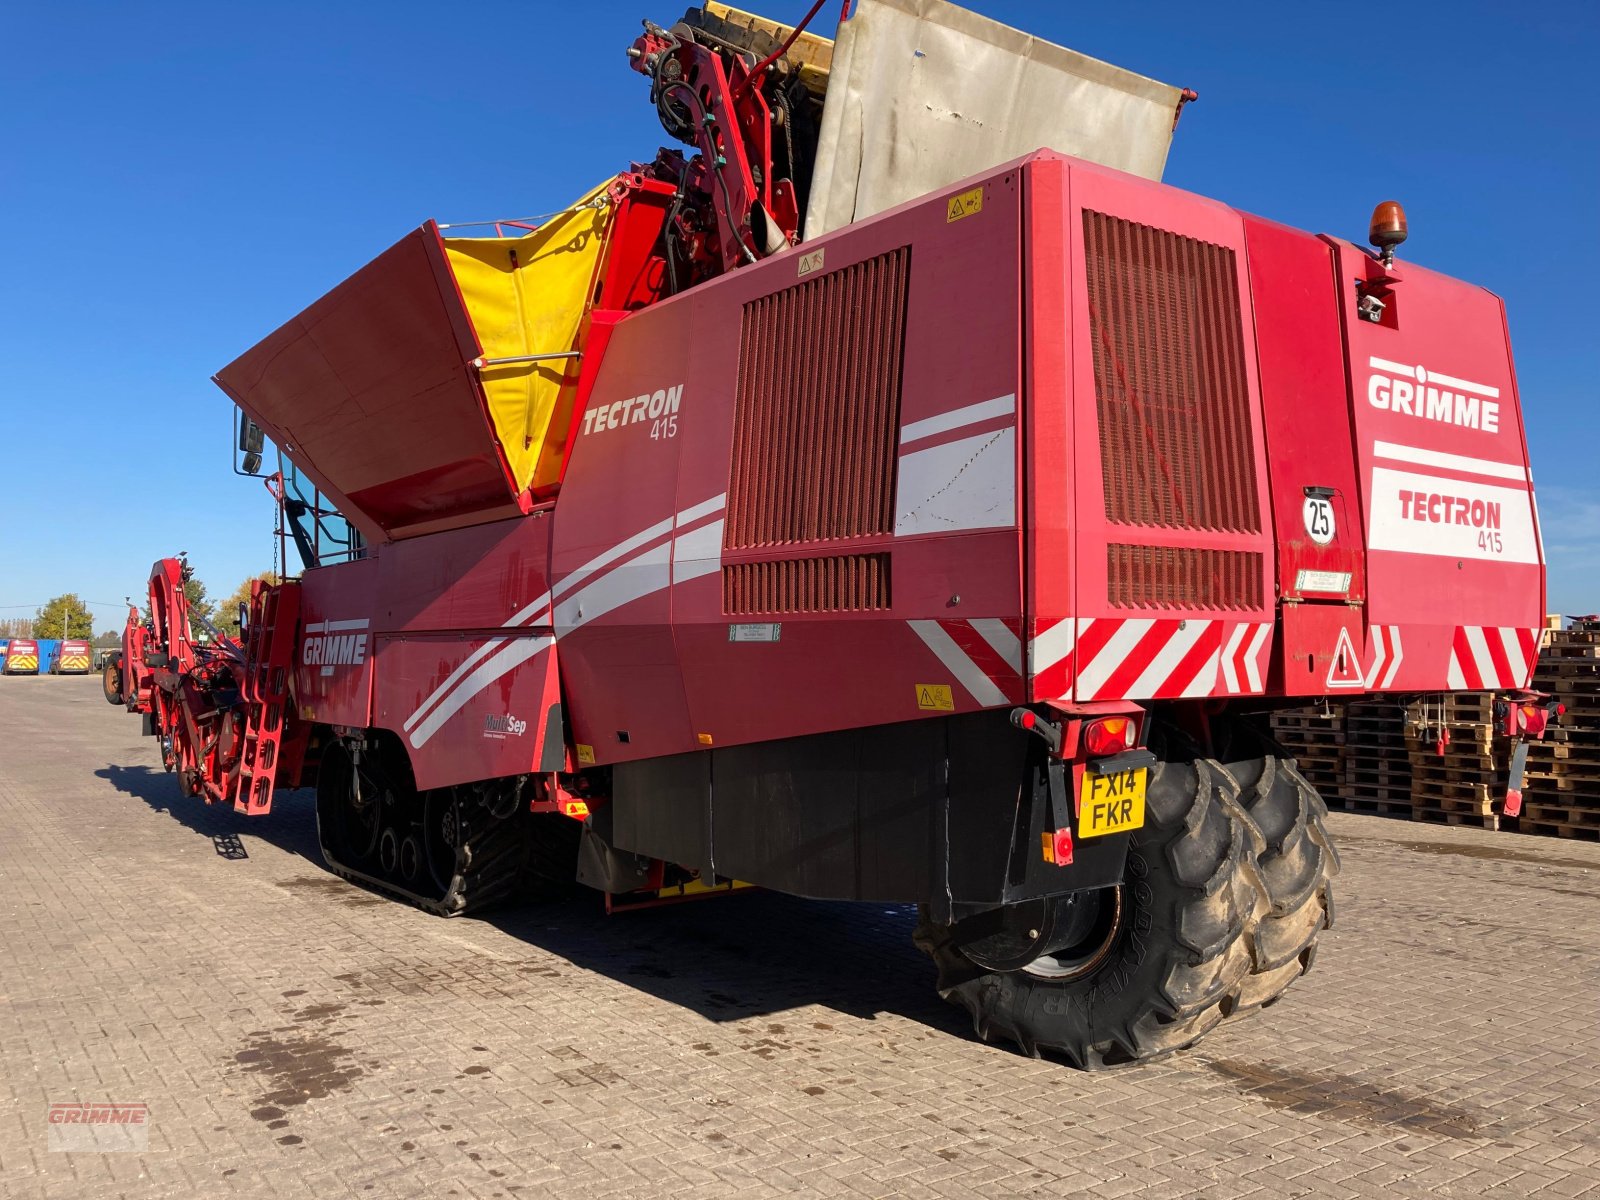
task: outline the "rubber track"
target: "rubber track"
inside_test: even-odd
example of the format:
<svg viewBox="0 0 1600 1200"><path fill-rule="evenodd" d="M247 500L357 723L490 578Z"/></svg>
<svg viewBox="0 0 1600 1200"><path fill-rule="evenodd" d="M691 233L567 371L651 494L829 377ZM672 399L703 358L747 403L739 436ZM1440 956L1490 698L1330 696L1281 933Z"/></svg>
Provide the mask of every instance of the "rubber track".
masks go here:
<svg viewBox="0 0 1600 1200"><path fill-rule="evenodd" d="M319 843L326 865L338 876L438 916L455 917L482 910L516 893L534 828L524 814L489 823L469 836L457 849L456 873L443 897L435 898L412 891L395 883L348 866L335 859L322 835L319 815Z"/></svg>

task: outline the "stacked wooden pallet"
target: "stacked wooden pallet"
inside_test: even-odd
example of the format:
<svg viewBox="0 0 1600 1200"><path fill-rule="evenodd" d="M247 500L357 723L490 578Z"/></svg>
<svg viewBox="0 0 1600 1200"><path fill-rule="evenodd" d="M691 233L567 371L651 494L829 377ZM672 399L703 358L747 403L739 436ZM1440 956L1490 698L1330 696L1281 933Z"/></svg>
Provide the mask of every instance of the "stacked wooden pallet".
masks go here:
<svg viewBox="0 0 1600 1200"><path fill-rule="evenodd" d="M1493 693L1458 693L1421 697L1404 706L1379 700L1287 710L1272 716L1272 729L1331 807L1452 824L1600 841L1600 618L1567 630L1549 629L1532 687L1552 695L1565 707L1543 740L1530 743L1520 817L1503 816L1513 741L1498 731Z"/></svg>
<svg viewBox="0 0 1600 1200"><path fill-rule="evenodd" d="M1339 781L1334 793L1342 808L1400 816L1412 816L1413 767L1404 725L1405 707L1389 700L1355 701L1345 707L1344 719L1345 739L1342 749Z"/></svg>
<svg viewBox="0 0 1600 1200"><path fill-rule="evenodd" d="M1495 734L1493 693L1459 693L1416 700L1406 706L1404 724L1412 773L1412 803L1414 819L1494 829L1501 827L1497 809L1505 794L1510 743Z"/></svg>
<svg viewBox="0 0 1600 1200"><path fill-rule="evenodd" d="M1341 782L1342 760L1345 737L1342 708L1334 706L1309 706L1275 712L1271 715L1271 726L1275 739L1292 753L1302 774L1326 798L1336 795Z"/></svg>
<svg viewBox="0 0 1600 1200"><path fill-rule="evenodd" d="M1600 841L1600 630L1587 621L1572 629L1550 632L1535 676L1534 689L1552 694L1566 708L1542 742L1535 743L1530 750L1524 789L1524 807L1518 825L1524 831L1570 838Z"/></svg>

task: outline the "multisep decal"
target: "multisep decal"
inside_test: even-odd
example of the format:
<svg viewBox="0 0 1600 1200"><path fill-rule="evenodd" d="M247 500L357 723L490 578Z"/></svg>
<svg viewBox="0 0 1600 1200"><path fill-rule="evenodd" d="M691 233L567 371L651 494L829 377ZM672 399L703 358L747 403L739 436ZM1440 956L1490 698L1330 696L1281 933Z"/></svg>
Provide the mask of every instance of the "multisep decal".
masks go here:
<svg viewBox="0 0 1600 1200"><path fill-rule="evenodd" d="M1367 380L1367 399L1372 407L1403 416L1446 423L1494 434L1500 431L1499 389L1491 386L1462 379L1417 365L1408 365L1371 356L1369 363L1372 373Z"/></svg>
<svg viewBox="0 0 1600 1200"><path fill-rule="evenodd" d="M584 415L583 434L596 434L647 421L652 423L651 438L672 437L676 432L676 422L684 388L682 383L591 408Z"/></svg>
<svg viewBox="0 0 1600 1200"><path fill-rule="evenodd" d="M502 739L509 736L521 737L527 731L527 721L519 719L510 713L505 715L489 715L484 718L484 736Z"/></svg>
<svg viewBox="0 0 1600 1200"><path fill-rule="evenodd" d="M302 665L318 666L322 677L332 676L338 666L364 666L368 650L368 622L365 618L339 621L326 620L307 625L302 652Z"/></svg>

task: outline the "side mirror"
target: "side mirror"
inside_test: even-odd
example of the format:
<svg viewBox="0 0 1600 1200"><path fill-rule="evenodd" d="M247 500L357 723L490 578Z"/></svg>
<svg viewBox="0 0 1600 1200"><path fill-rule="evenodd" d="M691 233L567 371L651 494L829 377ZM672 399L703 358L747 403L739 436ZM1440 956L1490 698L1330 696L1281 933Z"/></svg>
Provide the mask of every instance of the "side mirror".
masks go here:
<svg viewBox="0 0 1600 1200"><path fill-rule="evenodd" d="M241 409L239 416L238 448L243 454L243 461L242 465L244 473L255 476L260 470L264 445L264 436L261 429Z"/></svg>
<svg viewBox="0 0 1600 1200"><path fill-rule="evenodd" d="M239 641L243 644L248 640L248 626L249 604L241 602L238 607L238 619Z"/></svg>

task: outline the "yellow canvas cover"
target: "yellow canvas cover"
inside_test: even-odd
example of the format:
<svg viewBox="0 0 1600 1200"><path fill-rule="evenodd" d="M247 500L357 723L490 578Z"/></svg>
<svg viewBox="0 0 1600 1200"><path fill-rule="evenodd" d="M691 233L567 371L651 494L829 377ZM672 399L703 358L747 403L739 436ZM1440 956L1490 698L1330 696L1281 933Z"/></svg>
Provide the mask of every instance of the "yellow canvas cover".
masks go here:
<svg viewBox="0 0 1600 1200"><path fill-rule="evenodd" d="M579 350L598 267L602 260L615 209L606 200L610 179L532 232L516 237L444 239L446 255L487 360ZM479 372L494 428L519 489L550 486L559 479L580 364L576 357L485 366Z"/></svg>

